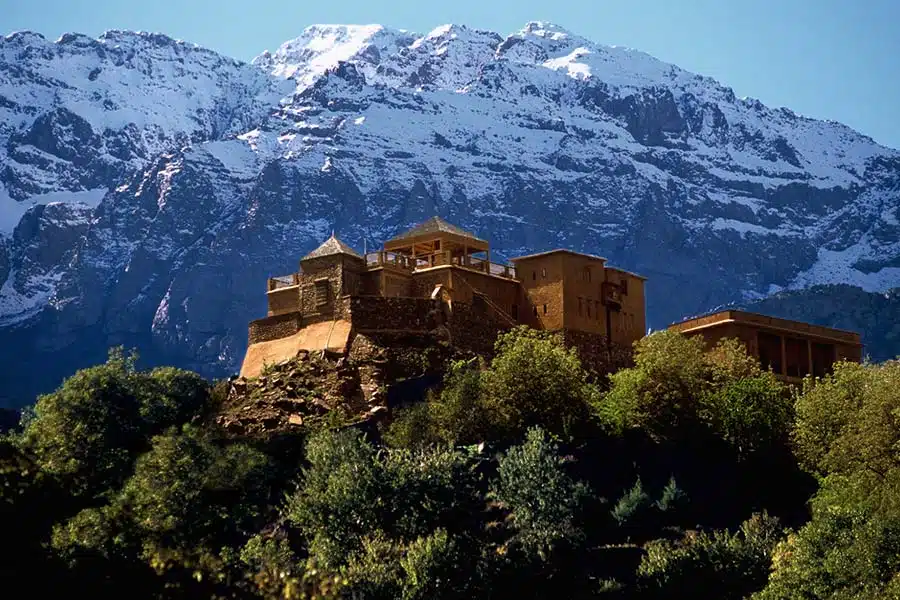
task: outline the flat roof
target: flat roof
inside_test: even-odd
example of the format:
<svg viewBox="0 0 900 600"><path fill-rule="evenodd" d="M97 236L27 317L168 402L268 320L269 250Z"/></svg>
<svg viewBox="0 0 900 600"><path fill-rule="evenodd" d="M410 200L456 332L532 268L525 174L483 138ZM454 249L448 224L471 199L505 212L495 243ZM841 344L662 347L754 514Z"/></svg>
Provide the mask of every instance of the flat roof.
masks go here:
<svg viewBox="0 0 900 600"><path fill-rule="evenodd" d="M536 258L557 253L565 253L606 262L606 258L584 253L578 252L568 249L559 248L551 250L512 258L508 259L513 263L517 261Z"/></svg>
<svg viewBox="0 0 900 600"><path fill-rule="evenodd" d="M625 274L646 281L648 278L643 276L621 268L611 266L605 266L605 269Z"/></svg>
<svg viewBox="0 0 900 600"><path fill-rule="evenodd" d="M672 324L668 328L685 332L694 331L729 323L737 323L773 329L811 336L824 338L861 346L859 333L853 331L818 325L806 322L777 317L736 309L725 309L694 317Z"/></svg>

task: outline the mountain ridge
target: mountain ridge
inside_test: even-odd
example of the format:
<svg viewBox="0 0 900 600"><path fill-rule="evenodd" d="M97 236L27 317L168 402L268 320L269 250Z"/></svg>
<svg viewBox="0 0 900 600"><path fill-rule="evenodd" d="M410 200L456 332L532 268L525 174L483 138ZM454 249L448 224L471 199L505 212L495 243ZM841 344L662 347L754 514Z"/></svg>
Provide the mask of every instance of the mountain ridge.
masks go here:
<svg viewBox="0 0 900 600"><path fill-rule="evenodd" d="M0 39L0 286L0 340L33 340L9 359L10 368L69 351L60 371L78 366L78 344L98 354L111 344L135 345L152 361L174 362L210 376L232 372L244 351L246 322L264 313L264 278L296 269L296 260L335 231L352 246L373 245L436 213L491 240L499 258L560 246L607 256L624 267L648 276L648 314L655 327L724 303L752 301L785 290L849 283L873 293L900 287L900 154L847 127L736 98L731 88L634 50L598 45L555 25L536 21L507 36L453 24L422 35L376 26L312 26L273 52L264 52L247 64L160 34L111 33L101 40L73 34L52 42L30 33Z"/></svg>

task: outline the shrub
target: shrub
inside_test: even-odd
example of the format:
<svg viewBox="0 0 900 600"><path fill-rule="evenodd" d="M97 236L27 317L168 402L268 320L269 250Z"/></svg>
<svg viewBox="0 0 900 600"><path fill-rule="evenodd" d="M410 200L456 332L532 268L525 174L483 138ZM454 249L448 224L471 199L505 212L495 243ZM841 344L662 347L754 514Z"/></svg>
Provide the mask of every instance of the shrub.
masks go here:
<svg viewBox="0 0 900 600"><path fill-rule="evenodd" d="M650 497L644 490L640 478L638 478L633 487L624 493L622 497L618 500L611 512L612 517L621 526L633 521L642 515L650 505Z"/></svg>
<svg viewBox="0 0 900 600"><path fill-rule="evenodd" d="M662 540L649 543L638 570L638 585L644 598L694 598L696 590L702 590L703 596L725 600L741 600L766 585L772 553L780 535L778 521L765 514L756 515L743 523L739 532L734 534L725 531L692 533L675 543Z"/></svg>
<svg viewBox="0 0 900 600"><path fill-rule="evenodd" d="M532 428L527 433L525 443L512 448L500 458L497 479L492 484L491 495L501 506L509 511L510 521L515 532L512 542L527 555L535 555L545 561L556 546L562 544L572 544L580 541L584 535L578 520L582 504L589 494L589 490L585 484L573 481L566 473L556 445L548 440L546 434L538 428Z"/></svg>

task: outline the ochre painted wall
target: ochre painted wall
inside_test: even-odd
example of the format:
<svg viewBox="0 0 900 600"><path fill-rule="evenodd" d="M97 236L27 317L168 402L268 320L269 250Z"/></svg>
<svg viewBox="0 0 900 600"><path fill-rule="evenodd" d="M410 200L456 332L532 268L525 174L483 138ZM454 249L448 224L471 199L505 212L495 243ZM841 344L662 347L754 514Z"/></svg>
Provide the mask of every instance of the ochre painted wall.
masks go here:
<svg viewBox="0 0 900 600"><path fill-rule="evenodd" d="M518 276L524 290L526 302L524 318L530 318L529 324L540 329L551 330L558 330L564 328L563 267L562 253L552 253L516 261Z"/></svg>

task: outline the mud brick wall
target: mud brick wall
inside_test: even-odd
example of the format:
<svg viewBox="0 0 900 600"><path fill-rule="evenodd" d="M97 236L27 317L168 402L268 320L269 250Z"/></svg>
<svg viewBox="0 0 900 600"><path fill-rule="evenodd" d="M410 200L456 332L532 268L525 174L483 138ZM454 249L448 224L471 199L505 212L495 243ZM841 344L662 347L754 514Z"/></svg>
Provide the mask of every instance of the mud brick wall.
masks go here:
<svg viewBox="0 0 900 600"><path fill-rule="evenodd" d="M295 312L281 315L272 316L250 322L249 327L249 344L251 344L283 338L297 333L301 328L303 324L300 313Z"/></svg>
<svg viewBox="0 0 900 600"><path fill-rule="evenodd" d="M350 318L356 330L378 330L383 329L398 330L429 331L435 328L440 320L440 311L430 299L424 298L386 298L362 296L348 297Z"/></svg>
<svg viewBox="0 0 900 600"><path fill-rule="evenodd" d="M633 366L633 349L629 346L613 343L611 347L607 347L607 338L603 335L568 329L563 331L563 340L566 345L577 350L584 366L600 375L612 373L620 369Z"/></svg>

